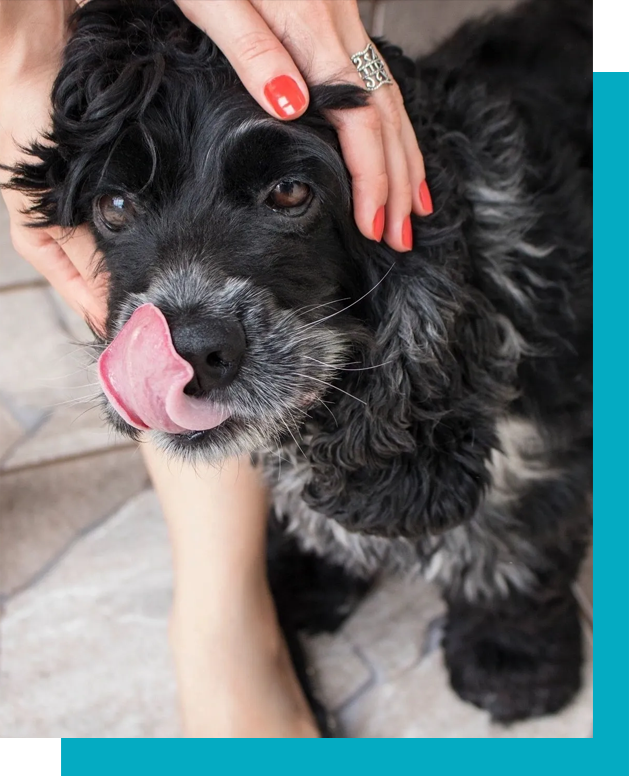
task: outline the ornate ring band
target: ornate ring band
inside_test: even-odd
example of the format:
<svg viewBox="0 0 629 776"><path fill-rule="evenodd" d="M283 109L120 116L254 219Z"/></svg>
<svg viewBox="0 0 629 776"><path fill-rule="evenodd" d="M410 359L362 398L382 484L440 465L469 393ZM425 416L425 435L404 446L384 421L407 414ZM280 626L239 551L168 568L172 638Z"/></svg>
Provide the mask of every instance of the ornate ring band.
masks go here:
<svg viewBox="0 0 629 776"><path fill-rule="evenodd" d="M364 50L351 55L351 60L357 69L365 84L365 88L370 91L374 91L384 85L392 85L393 83L387 72L384 63L378 54L373 44L370 42Z"/></svg>

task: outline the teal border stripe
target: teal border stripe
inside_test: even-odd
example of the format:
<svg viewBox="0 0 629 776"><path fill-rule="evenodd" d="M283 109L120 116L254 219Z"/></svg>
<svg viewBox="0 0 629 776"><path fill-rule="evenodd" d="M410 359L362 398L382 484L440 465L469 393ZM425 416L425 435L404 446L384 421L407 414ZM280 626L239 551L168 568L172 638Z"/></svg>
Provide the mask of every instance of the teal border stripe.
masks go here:
<svg viewBox="0 0 629 776"><path fill-rule="evenodd" d="M629 139L629 73L596 73L594 77L595 159L594 213L595 245L595 486L595 511L596 683L596 740L603 738L618 749L627 774L629 716L629 586L628 582L629 548L629 461L627 447L629 436Z"/></svg>
<svg viewBox="0 0 629 776"><path fill-rule="evenodd" d="M255 739L215 740L179 740L175 739L143 740L64 740L62 744L62 776L195 776L202 774L264 776L422 776L554 776L581 774L591 776L597 765L610 773L624 773L622 762L609 744L596 756L596 742L591 739L560 740L556 739L479 739L475 740L393 739L259 740ZM626 748L626 737L621 745Z"/></svg>

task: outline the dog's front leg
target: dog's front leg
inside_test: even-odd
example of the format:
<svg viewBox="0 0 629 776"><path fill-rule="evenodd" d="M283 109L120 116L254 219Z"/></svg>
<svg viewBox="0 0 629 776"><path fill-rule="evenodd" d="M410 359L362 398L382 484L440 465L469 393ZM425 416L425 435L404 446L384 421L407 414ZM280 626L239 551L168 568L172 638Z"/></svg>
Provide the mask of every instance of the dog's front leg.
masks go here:
<svg viewBox="0 0 629 776"><path fill-rule="evenodd" d="M571 700L579 688L582 657L581 633L577 605L568 584L531 595L513 592L509 597L474 603L460 597L449 600L449 615L444 642L445 656L453 689L464 699L490 712L495 721L508 722L558 711Z"/></svg>
<svg viewBox="0 0 629 776"><path fill-rule="evenodd" d="M578 608L572 588L591 533L590 458L587 445L573 444L560 449L549 448L532 426L512 421L509 436L503 434L501 451L492 457L492 485L474 518L441 535L434 547L431 570L442 586L450 611L443 645L452 686L462 698L490 712L495 721L508 722L558 711L572 699L581 684L582 638Z"/></svg>

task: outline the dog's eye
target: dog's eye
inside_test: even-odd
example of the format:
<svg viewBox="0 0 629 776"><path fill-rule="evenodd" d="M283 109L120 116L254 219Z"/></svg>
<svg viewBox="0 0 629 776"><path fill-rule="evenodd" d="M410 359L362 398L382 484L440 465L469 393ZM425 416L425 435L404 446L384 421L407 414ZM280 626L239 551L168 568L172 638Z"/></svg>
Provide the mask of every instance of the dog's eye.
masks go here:
<svg viewBox="0 0 629 776"><path fill-rule="evenodd" d="M302 182L293 180L283 180L275 186L266 201L269 206L275 210L290 210L298 208L302 208L310 202L312 195L310 187L306 184Z"/></svg>
<svg viewBox="0 0 629 776"><path fill-rule="evenodd" d="M97 226L103 227L110 231L116 232L125 228L131 221L135 214L135 209L129 199L121 195L106 195L99 197L94 203L95 219Z"/></svg>

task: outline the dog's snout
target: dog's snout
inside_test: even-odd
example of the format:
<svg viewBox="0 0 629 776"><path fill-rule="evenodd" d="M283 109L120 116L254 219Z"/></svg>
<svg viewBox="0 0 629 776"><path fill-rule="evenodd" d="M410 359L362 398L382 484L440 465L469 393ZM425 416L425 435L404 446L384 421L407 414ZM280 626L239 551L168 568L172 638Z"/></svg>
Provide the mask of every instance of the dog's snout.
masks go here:
<svg viewBox="0 0 629 776"><path fill-rule="evenodd" d="M244 329L238 320L222 318L170 326L174 346L180 356L190 363L194 369L194 376L184 391L189 395L201 395L213 389L227 386L234 380L240 367L246 346L246 341Z"/></svg>

